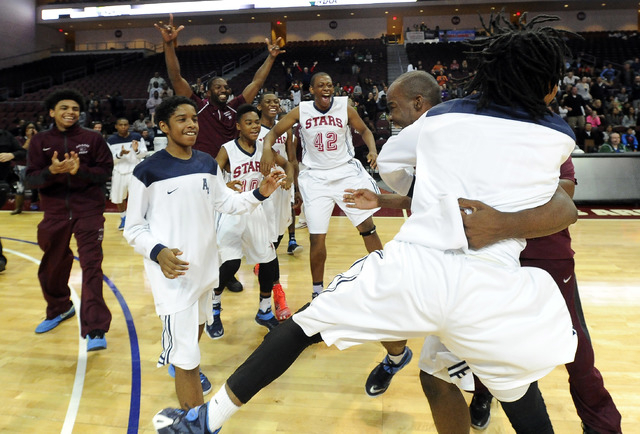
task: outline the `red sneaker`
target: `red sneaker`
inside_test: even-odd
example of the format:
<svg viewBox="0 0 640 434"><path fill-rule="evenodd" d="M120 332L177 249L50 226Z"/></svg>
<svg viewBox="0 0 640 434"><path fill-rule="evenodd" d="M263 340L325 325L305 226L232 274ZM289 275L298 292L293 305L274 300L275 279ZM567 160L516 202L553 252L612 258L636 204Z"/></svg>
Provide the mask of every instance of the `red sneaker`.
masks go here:
<svg viewBox="0 0 640 434"><path fill-rule="evenodd" d="M275 307L275 314L276 318L280 321L284 321L292 315L290 310L287 304L285 294L281 285L282 284L275 284L272 289L273 299Z"/></svg>

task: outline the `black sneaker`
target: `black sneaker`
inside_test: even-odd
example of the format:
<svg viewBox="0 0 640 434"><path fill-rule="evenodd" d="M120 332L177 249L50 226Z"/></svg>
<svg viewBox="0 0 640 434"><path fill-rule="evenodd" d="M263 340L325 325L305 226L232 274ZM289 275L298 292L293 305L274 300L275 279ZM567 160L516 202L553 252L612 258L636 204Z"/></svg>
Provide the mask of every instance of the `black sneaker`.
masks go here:
<svg viewBox="0 0 640 434"><path fill-rule="evenodd" d="M258 324L264 326L269 330L271 330L279 325L279 321L275 317L270 308L265 312L259 309L256 315L255 320Z"/></svg>
<svg viewBox="0 0 640 434"><path fill-rule="evenodd" d="M221 308L221 304L213 304L213 324L205 324L205 331L208 336L212 339L217 339L221 338L224 334L224 328L220 316Z"/></svg>
<svg viewBox="0 0 640 434"><path fill-rule="evenodd" d="M388 388L394 375L407 365L412 360L412 352L410 348L406 346L406 350L402 359L399 364L395 364L390 360L388 355L371 372L366 382L365 388L367 395L374 397L383 394Z"/></svg>
<svg viewBox="0 0 640 434"><path fill-rule="evenodd" d="M600 434L600 432L590 427L583 422L582 424L583 434Z"/></svg>
<svg viewBox="0 0 640 434"><path fill-rule="evenodd" d="M469 408L471 423L472 427L477 430L484 430L488 427L490 420L490 413L492 398L494 397L489 393L478 393L473 395Z"/></svg>
<svg viewBox="0 0 640 434"><path fill-rule="evenodd" d="M234 275L228 282L226 286L227 289L232 292L242 292L243 290L243 285L240 283Z"/></svg>
<svg viewBox="0 0 640 434"><path fill-rule="evenodd" d="M293 239L289 241L287 252L290 255L298 256L304 250L302 246L299 245L295 242L297 241Z"/></svg>

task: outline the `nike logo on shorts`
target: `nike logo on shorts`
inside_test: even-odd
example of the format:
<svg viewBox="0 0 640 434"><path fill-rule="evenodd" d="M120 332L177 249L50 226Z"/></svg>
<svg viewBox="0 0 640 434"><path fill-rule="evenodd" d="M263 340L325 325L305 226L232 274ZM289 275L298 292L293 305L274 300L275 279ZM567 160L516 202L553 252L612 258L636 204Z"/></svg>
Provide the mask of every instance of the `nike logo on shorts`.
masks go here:
<svg viewBox="0 0 640 434"><path fill-rule="evenodd" d="M51 149L50 147L48 148L42 148L42 150L46 152L47 151Z"/></svg>
<svg viewBox="0 0 640 434"><path fill-rule="evenodd" d="M179 188L176 188L170 191L167 191L167 194L171 194L177 190Z"/></svg>
<svg viewBox="0 0 640 434"><path fill-rule="evenodd" d="M569 278L563 279L564 284L565 283L568 283L572 276L567 277Z"/></svg>

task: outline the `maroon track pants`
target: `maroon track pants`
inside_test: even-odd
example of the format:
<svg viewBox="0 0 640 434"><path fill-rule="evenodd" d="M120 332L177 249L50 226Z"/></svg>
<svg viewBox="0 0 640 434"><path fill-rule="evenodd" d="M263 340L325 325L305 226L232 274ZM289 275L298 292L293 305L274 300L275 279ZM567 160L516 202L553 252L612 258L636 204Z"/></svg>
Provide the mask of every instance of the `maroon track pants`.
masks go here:
<svg viewBox="0 0 640 434"><path fill-rule="evenodd" d="M82 272L82 288L80 314L81 336L85 337L91 330L99 329L108 332L111 320L111 314L104 300L103 293L103 273L101 268L103 257L102 245L105 217L101 214L71 219L53 219L45 217L38 226L37 236L39 246L44 252L38 272L38 276L44 297L47 303L47 319L51 319L69 310L72 304L70 298L70 290L68 283L73 262L73 254L69 246L72 234L75 236L78 248L78 255Z"/></svg>

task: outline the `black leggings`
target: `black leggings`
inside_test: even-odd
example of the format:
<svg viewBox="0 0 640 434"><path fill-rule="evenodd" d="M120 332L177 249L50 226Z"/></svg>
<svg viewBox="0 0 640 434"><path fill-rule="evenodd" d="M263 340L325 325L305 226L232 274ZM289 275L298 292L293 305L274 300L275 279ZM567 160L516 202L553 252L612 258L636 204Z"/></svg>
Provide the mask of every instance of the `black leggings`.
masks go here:
<svg viewBox="0 0 640 434"><path fill-rule="evenodd" d="M320 334L308 337L293 319L289 318L267 334L261 344L233 374L227 379L227 384L230 389L242 403L246 403L258 392L284 373L294 362L297 358L308 346L322 341ZM308 307L307 303L301 310Z"/></svg>
<svg viewBox="0 0 640 434"><path fill-rule="evenodd" d="M537 383L535 382L530 385L528 390L523 397L514 402L501 402L502 407L517 434L553 434L553 430L545 404Z"/></svg>

